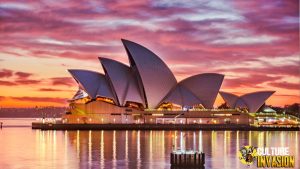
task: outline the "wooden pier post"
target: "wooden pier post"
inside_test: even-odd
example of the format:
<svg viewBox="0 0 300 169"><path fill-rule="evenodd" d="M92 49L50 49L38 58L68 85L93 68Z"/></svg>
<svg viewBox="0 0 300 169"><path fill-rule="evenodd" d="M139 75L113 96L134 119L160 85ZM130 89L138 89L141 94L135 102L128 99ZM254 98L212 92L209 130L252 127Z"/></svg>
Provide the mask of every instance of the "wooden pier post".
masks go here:
<svg viewBox="0 0 300 169"><path fill-rule="evenodd" d="M183 152L179 151L181 152L174 152L170 153L170 161L171 165L177 167L175 166L182 167L204 167L205 161L205 154L202 152Z"/></svg>

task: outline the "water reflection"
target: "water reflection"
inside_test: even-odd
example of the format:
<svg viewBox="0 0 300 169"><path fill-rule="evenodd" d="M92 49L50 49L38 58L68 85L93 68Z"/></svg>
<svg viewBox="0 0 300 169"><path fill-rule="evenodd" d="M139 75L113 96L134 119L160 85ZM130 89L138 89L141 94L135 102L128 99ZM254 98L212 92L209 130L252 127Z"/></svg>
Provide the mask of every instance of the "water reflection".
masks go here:
<svg viewBox="0 0 300 169"><path fill-rule="evenodd" d="M169 153L174 149L199 150L206 153L206 168L240 168L245 167L239 161L237 157L237 152L241 146L250 145L262 147L265 146L286 146L290 147L290 154L295 155L296 164L295 168L299 168L300 155L299 144L299 132L263 131L252 131L248 132L244 131L78 131L45 131L26 129L11 128L0 131L0 164L1 168L86 168L169 168ZM254 165L249 168L256 168Z"/></svg>

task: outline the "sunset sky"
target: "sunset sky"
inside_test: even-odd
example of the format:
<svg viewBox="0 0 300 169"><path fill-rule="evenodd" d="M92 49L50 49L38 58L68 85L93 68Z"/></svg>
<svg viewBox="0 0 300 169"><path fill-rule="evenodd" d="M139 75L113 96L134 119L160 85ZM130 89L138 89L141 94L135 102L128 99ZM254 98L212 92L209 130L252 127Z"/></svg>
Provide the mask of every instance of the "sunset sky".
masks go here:
<svg viewBox="0 0 300 169"><path fill-rule="evenodd" d="M102 68L98 60L99 56L113 59L128 64L127 56L120 40L122 38L137 42L150 49L163 59L173 72L178 81L195 74L211 72L226 74L221 89L222 91L231 92L241 95L249 92L267 90L275 90L276 92L266 103L279 106L300 102L299 79L299 68L300 64L299 55L299 0L293 0L234 1L222 0L213 1L209 0L200 1L178 0L161 0L153 1L141 0L117 1L113 0L105 1L73 1L63 0L59 1L45 0L39 2L31 0L18 1L8 0L1 0L0 5L0 107L67 106L66 100L74 95L78 87L66 70L71 68L92 70L103 72ZM215 104L218 105L224 102L219 95Z"/></svg>

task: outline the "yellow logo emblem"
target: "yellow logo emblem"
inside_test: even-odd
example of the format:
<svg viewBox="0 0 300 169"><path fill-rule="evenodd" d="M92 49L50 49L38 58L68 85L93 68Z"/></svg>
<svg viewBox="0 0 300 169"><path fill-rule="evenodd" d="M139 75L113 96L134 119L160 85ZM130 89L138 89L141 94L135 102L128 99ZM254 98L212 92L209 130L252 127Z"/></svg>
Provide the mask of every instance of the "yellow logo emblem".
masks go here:
<svg viewBox="0 0 300 169"><path fill-rule="evenodd" d="M250 146L245 146L243 147L239 150L238 155L239 158L242 163L249 166L251 164L253 164L254 160L257 156L257 151L256 147Z"/></svg>

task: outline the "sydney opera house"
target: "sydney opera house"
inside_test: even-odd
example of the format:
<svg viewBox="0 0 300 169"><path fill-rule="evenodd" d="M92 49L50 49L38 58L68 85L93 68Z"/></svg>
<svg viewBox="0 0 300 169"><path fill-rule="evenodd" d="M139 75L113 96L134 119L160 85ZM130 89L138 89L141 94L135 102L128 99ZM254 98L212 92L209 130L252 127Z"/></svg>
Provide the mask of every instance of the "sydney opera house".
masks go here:
<svg viewBox="0 0 300 169"><path fill-rule="evenodd" d="M165 63L154 53L148 49L134 42L122 39L122 42L127 53L130 66L107 58L98 58L101 64L105 73L104 74L94 71L74 69L68 70L78 84L79 88L73 98L69 100L69 110L64 117L64 122L73 123L149 123L164 124L177 123L189 124L193 123L202 124L249 124L253 123L254 119L249 113L256 112L274 92L272 91L264 91L251 93L241 96L219 91L225 75L213 73L205 73L192 76L178 82L174 75ZM218 94L224 99L228 107L223 109L217 109L213 107L215 101Z"/></svg>

